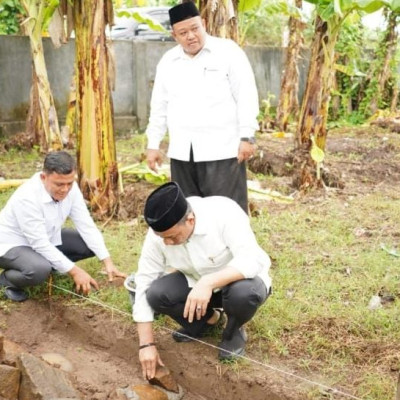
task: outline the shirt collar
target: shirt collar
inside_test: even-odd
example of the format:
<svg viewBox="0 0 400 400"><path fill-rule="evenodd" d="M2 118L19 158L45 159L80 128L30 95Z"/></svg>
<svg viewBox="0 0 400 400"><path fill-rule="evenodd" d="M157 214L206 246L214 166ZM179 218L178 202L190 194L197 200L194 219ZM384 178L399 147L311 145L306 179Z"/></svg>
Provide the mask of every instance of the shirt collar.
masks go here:
<svg viewBox="0 0 400 400"><path fill-rule="evenodd" d="M206 35L205 43L202 50L206 50L211 52L214 48L213 47L213 37L207 34Z"/></svg>
<svg viewBox="0 0 400 400"><path fill-rule="evenodd" d="M200 51L195 57L191 57L187 55L184 51L183 47L180 45L178 45L177 51L176 58L185 59L191 59L195 58L205 51L211 52L213 49L212 42L212 38L210 35L206 34L206 36L205 43L203 47Z"/></svg>
<svg viewBox="0 0 400 400"><path fill-rule="evenodd" d="M53 199L47 191L40 177L41 172L40 174L40 172L36 174L36 177L39 182L40 191L41 195L41 199L43 203L50 203L54 201Z"/></svg>
<svg viewBox="0 0 400 400"><path fill-rule="evenodd" d="M207 234L207 217L206 213L203 213L202 210L197 208L198 207L193 207L192 203L190 203L190 199L191 198L187 199L192 206L194 215L195 217L195 224L192 236L203 235Z"/></svg>

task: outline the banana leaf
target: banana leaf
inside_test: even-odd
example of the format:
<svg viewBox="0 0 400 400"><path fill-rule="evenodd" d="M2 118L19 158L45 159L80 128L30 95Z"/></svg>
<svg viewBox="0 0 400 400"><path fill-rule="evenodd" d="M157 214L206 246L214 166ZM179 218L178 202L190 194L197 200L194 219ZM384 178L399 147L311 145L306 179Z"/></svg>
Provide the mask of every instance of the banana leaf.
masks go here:
<svg viewBox="0 0 400 400"><path fill-rule="evenodd" d="M287 196L282 194L277 191L272 190L268 189L262 189L258 181L252 181L248 180L247 183L248 190L248 194L250 199L261 200L276 201L282 203L290 203L295 199L291 196Z"/></svg>
<svg viewBox="0 0 400 400"><path fill-rule="evenodd" d="M133 175L140 179L144 180L148 182L156 185L160 185L169 181L169 165L164 164L158 169L158 173L156 173L149 168L145 162L139 163L119 168L119 173L122 178L124 174L129 175Z"/></svg>

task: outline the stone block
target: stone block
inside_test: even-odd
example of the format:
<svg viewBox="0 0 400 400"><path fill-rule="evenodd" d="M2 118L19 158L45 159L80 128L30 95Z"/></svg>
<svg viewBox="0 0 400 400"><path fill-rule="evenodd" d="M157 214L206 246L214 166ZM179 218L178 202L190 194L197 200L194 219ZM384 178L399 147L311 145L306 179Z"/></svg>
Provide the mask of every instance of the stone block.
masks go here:
<svg viewBox="0 0 400 400"><path fill-rule="evenodd" d="M0 398L3 398L7 400L14 400L18 399L18 396L20 384L20 373L19 369L6 365L0 365Z"/></svg>
<svg viewBox="0 0 400 400"><path fill-rule="evenodd" d="M125 388L118 388L113 391L109 396L110 399L117 400L182 400L184 393L182 387L178 385L178 393L171 392L159 386L159 388L149 384L139 384L137 385L131 385Z"/></svg>
<svg viewBox="0 0 400 400"><path fill-rule="evenodd" d="M4 353L2 359L2 363L10 366L17 367L17 361L20 354L24 352L24 351L21 346L13 342L6 339L4 339L4 347L3 345Z"/></svg>
<svg viewBox="0 0 400 400"><path fill-rule="evenodd" d="M79 394L73 386L67 374L59 369L53 368L43 361L30 354L20 354L18 363L21 371L21 383L19 395L19 400L34 400L75 399L79 400L81 398Z"/></svg>
<svg viewBox="0 0 400 400"><path fill-rule="evenodd" d="M159 366L156 371L155 377L149 380L150 384L157 385L169 391L176 392L174 393L179 393L179 390L178 385L172 375L169 369L166 367Z"/></svg>

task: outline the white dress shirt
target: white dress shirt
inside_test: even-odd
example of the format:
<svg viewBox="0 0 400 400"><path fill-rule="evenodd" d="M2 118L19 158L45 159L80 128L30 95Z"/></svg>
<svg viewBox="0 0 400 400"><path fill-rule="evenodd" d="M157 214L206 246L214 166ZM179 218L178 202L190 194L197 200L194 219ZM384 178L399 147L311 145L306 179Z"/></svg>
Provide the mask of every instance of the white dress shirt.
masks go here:
<svg viewBox="0 0 400 400"><path fill-rule="evenodd" d="M268 273L270 266L270 258L258 244L250 225L248 217L240 207L231 199L219 195L205 198L195 197L186 198L192 207L195 217L195 225L193 233L186 243L179 245L165 245L162 238L158 236L150 228L147 234L139 261L138 271L135 276L136 290L133 316L136 322L148 322L153 320L153 311L146 299L146 292L152 282L171 268L183 272L191 288L204 275L222 270L227 267L233 267L246 278L260 277L268 289L272 283Z"/></svg>
<svg viewBox="0 0 400 400"><path fill-rule="evenodd" d="M195 162L220 160L237 157L241 137L253 137L258 127L257 116L259 112L258 97L253 71L245 53L236 43L228 39L217 38L207 35L203 49L194 57L187 56L180 45L173 48L164 55L157 66L156 76L152 94L149 124L146 131L149 149L158 149L161 141L168 130L169 136L168 157L188 162L192 144Z"/></svg>
<svg viewBox="0 0 400 400"><path fill-rule="evenodd" d="M62 273L66 273L74 266L74 262L70 260L54 246L61 245L61 227L69 216L87 245L101 261L110 256L102 236L91 217L84 201L83 196L75 181L70 191L64 200L58 202L54 201L45 188L40 178L40 173L37 173L15 191L0 213L0 257L12 248L19 246L28 246L48 260L56 270Z"/></svg>

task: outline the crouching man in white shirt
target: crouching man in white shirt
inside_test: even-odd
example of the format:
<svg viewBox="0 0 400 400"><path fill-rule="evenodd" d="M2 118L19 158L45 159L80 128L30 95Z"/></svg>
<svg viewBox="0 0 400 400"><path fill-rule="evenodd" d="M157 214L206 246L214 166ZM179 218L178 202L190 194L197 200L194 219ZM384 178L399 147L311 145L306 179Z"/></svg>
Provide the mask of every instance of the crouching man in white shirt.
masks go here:
<svg viewBox="0 0 400 400"><path fill-rule="evenodd" d="M210 333L211 328L220 322L224 312L228 319L220 343L219 357L222 360L231 359L244 354L245 346L247 340L243 325L252 319L258 308L267 298L270 293L271 281L269 276L270 258L259 246L251 229L248 217L238 204L231 199L221 196L185 198L178 184L173 181L156 189L148 198L145 205L144 216L147 223L150 227L145 240L140 258L138 271L135 276L136 290L133 317L137 323L139 338L139 355L144 377L150 379L154 376L158 364L163 365L155 343L152 327L154 312L168 315L180 324L181 328L171 334L176 342L187 342ZM175 271L165 274L171 268Z"/></svg>
<svg viewBox="0 0 400 400"><path fill-rule="evenodd" d="M5 269L0 275L0 287L4 287L6 297L14 301L25 301L28 297L24 287L37 285L45 281L53 270L63 273L68 273L74 280L77 290L87 295L92 287L98 290L98 284L89 274L75 264L76 261L96 256L102 261L109 278L126 276L114 266L101 234L90 215L75 179L76 173L76 163L71 155L64 151L50 152L45 158L42 172L36 174L16 190L0 213L0 268ZM68 216L73 222L76 229L61 229Z"/></svg>

